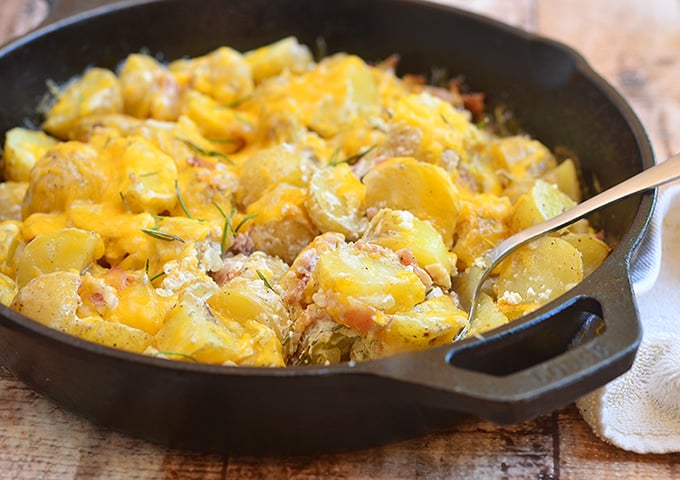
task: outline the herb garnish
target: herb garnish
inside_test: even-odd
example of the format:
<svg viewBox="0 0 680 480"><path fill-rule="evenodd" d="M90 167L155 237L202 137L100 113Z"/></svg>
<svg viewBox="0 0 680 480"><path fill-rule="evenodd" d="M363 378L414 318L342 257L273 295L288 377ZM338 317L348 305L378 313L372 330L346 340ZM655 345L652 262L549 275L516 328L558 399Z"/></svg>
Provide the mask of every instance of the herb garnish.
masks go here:
<svg viewBox="0 0 680 480"><path fill-rule="evenodd" d="M130 212L131 210L126 198L123 192L119 192L119 195L123 204L125 208L126 212Z"/></svg>
<svg viewBox="0 0 680 480"><path fill-rule="evenodd" d="M195 143L187 139L177 138L198 153L205 156L210 157L217 157L222 158L232 164L235 163L228 156L220 152L213 150L207 150L201 147Z"/></svg>
<svg viewBox="0 0 680 480"><path fill-rule="evenodd" d="M236 212L236 207L234 203L232 203L232 207L229 215L226 214L219 204L213 201L213 205L217 208L225 221L223 226L221 242L221 253L224 254L228 234L231 233L234 238L247 221L255 217L257 214L251 214L244 217L235 228L232 225L232 220Z"/></svg>
<svg viewBox="0 0 680 480"><path fill-rule="evenodd" d="M181 208L187 217L187 218L201 222L206 220L193 217L188 210L179 189L178 180L174 180L176 181L174 182L176 195Z"/></svg>
<svg viewBox="0 0 680 480"><path fill-rule="evenodd" d="M272 286L265 276L260 270L256 270L256 273L260 279L264 282L265 286L266 287L272 291L275 292L274 288Z"/></svg>
<svg viewBox="0 0 680 480"><path fill-rule="evenodd" d="M178 241L181 243L185 243L185 240L178 236L174 234L164 232L157 230L158 226L152 228L142 228L141 231L146 234L154 238L165 241Z"/></svg>
<svg viewBox="0 0 680 480"><path fill-rule="evenodd" d="M248 101L253 98L253 94L250 94L237 99L231 102L224 105L225 107L230 108L236 108L240 106Z"/></svg>
<svg viewBox="0 0 680 480"><path fill-rule="evenodd" d="M254 130L254 125L240 114L237 112L233 112L234 118L238 121L250 128Z"/></svg>
<svg viewBox="0 0 680 480"><path fill-rule="evenodd" d="M345 163L351 165L355 163L376 148L378 144L374 144L366 149L348 157L342 160L336 161L332 161L333 155L329 164L331 166L336 166L340 164ZM335 156L335 151L334 154Z"/></svg>
<svg viewBox="0 0 680 480"><path fill-rule="evenodd" d="M176 356L184 358L191 360L195 362L198 362L198 360L192 356L190 355L179 352L167 351L157 351L156 354L157 355L172 356Z"/></svg>

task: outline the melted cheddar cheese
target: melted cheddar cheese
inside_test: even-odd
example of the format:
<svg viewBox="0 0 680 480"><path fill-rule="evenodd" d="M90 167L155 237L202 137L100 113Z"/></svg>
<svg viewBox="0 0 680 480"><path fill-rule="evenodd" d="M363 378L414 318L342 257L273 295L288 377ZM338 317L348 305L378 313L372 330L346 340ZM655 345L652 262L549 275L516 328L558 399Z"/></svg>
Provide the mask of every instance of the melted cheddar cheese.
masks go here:
<svg viewBox="0 0 680 480"><path fill-rule="evenodd" d="M225 46L199 57L164 64L145 54L131 54L116 72L94 67L60 88L39 132L16 127L6 134L2 165L5 181L0 187L0 302L36 320L89 341L168 359L230 365L270 366L359 360L449 343L470 325L461 304L470 288L469 272L481 255L519 228L531 225L572 206L580 195L574 162L558 163L546 147L525 135L502 138L475 123L456 91L426 86L415 77L397 78L390 61L373 66L354 55L340 53L315 62L307 48L290 37L243 54ZM609 250L585 222L569 231L530 246L504 263L482 296L482 321L470 330L475 334L507 322L566 291L600 263ZM531 273L531 265L540 265L541 274Z"/></svg>

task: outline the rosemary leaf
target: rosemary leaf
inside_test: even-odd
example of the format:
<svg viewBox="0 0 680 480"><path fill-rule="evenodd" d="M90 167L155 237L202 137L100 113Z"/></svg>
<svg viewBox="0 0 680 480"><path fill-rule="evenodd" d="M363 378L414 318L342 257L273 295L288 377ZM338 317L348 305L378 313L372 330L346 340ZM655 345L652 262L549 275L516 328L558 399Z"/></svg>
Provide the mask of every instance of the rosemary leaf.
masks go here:
<svg viewBox="0 0 680 480"><path fill-rule="evenodd" d="M240 114L237 112L233 112L234 116L235 119L248 127L252 129L254 129L254 125Z"/></svg>
<svg viewBox="0 0 680 480"><path fill-rule="evenodd" d="M225 107L230 108L236 108L240 106L248 101L252 99L253 95L251 94L250 94L235 100L231 102L224 105Z"/></svg>
<svg viewBox="0 0 680 480"><path fill-rule="evenodd" d="M212 157L217 157L222 158L232 164L235 163L228 156L220 152L213 150L208 150L204 149L198 145L191 141L186 139L179 138L177 139L181 141L201 155Z"/></svg>
<svg viewBox="0 0 680 480"><path fill-rule="evenodd" d="M124 192L119 192L119 195L123 204L125 208L126 212L131 212L130 207L124 194L122 193Z"/></svg>
<svg viewBox="0 0 680 480"><path fill-rule="evenodd" d="M191 360L195 362L199 362L195 358L190 355L179 352L167 351L159 351L155 353L157 354L155 355L175 356L185 358Z"/></svg>
<svg viewBox="0 0 680 480"><path fill-rule="evenodd" d="M342 160L333 162L332 160L329 164L331 166L336 166L340 164L345 163L352 165L376 148L378 146L375 144L366 149L346 158Z"/></svg>
<svg viewBox="0 0 680 480"><path fill-rule="evenodd" d="M260 279L264 282L265 286L272 291L275 292L274 288L272 286L265 276L260 270L256 270L256 273Z"/></svg>
<svg viewBox="0 0 680 480"><path fill-rule="evenodd" d="M257 214L250 214L243 218L239 224L234 228L232 228L232 233L235 235L239 232L240 228L249 220L257 216L255 215Z"/></svg>
<svg viewBox="0 0 680 480"><path fill-rule="evenodd" d="M165 241L178 241L181 243L185 243L185 240L178 236L170 233L160 231L156 229L142 228L141 231L146 234L154 238Z"/></svg>
<svg viewBox="0 0 680 480"><path fill-rule="evenodd" d="M174 182L176 195L181 208L187 217L187 218L198 221L204 221L206 220L196 218L191 215L187 208L179 189L178 180L174 180L176 181Z"/></svg>
<svg viewBox="0 0 680 480"><path fill-rule="evenodd" d="M160 272L149 279L150 282L152 283L159 278L167 274L165 273L167 272L162 271Z"/></svg>

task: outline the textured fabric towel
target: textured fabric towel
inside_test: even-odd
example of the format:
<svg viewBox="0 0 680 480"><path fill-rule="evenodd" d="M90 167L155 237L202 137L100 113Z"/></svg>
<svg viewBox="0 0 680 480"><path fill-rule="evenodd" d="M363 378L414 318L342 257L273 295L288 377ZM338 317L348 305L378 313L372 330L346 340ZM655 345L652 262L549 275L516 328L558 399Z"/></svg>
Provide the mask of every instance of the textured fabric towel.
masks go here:
<svg viewBox="0 0 680 480"><path fill-rule="evenodd" d="M680 452L680 327L680 227L680 186L671 186L661 190L649 231L640 247L632 272L632 276L643 332L643 338L633 367L622 376L576 402L581 414L599 437L621 448L640 453L657 453Z"/></svg>

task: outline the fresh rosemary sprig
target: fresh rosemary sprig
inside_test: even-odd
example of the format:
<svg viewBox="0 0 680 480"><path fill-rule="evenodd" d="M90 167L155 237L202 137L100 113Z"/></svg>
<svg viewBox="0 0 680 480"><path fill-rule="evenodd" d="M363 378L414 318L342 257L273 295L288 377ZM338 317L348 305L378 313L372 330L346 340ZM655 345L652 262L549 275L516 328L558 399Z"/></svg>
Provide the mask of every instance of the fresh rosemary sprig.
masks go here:
<svg viewBox="0 0 680 480"><path fill-rule="evenodd" d="M333 161L331 156L331 160L329 163L330 166L336 166L340 164L345 163L351 165L355 163L376 148L378 146L375 144L366 149L348 157L342 160L337 161Z"/></svg>
<svg viewBox="0 0 680 480"><path fill-rule="evenodd" d="M170 233L159 231L157 226L153 228L142 228L141 231L146 234L154 238L165 241L178 241L181 243L185 243L185 240L178 236Z"/></svg>
<svg viewBox="0 0 680 480"><path fill-rule="evenodd" d="M167 351L157 351L155 355L174 356L185 358L191 360L195 362L198 362L198 360L192 356L190 355L179 352Z"/></svg>
<svg viewBox="0 0 680 480"><path fill-rule="evenodd" d="M250 94L237 99L231 102L224 105L225 107L230 108L236 108L240 106L248 101L253 98L253 94Z"/></svg>
<svg viewBox="0 0 680 480"><path fill-rule="evenodd" d="M274 288L273 287L265 276L260 270L256 270L256 273L260 279L264 282L265 286L266 287L272 291L275 292Z"/></svg>
<svg viewBox="0 0 680 480"><path fill-rule="evenodd" d="M181 208L185 214L187 218L201 222L206 221L203 219L197 218L191 215L184 201L179 189L178 180L174 180L176 181L174 182L176 195Z"/></svg>
<svg viewBox="0 0 680 480"><path fill-rule="evenodd" d="M209 157L217 157L222 158L232 164L235 162L226 155L220 152L213 150L207 150L201 147L195 143L191 141L186 139L179 138L177 139L181 141L201 155Z"/></svg>
<svg viewBox="0 0 680 480"><path fill-rule="evenodd" d="M234 118L246 126L252 129L254 129L254 125L244 117L240 114L237 112L233 112Z"/></svg>
<svg viewBox="0 0 680 480"><path fill-rule="evenodd" d="M221 253L224 254L226 245L226 241L230 232L234 238L247 221L255 217L257 214L251 214L244 217L235 228L232 225L233 218L236 213L236 206L232 202L232 207L229 215L226 214L219 204L213 201L213 205L217 208L224 220L224 223L222 231L221 244Z"/></svg>

